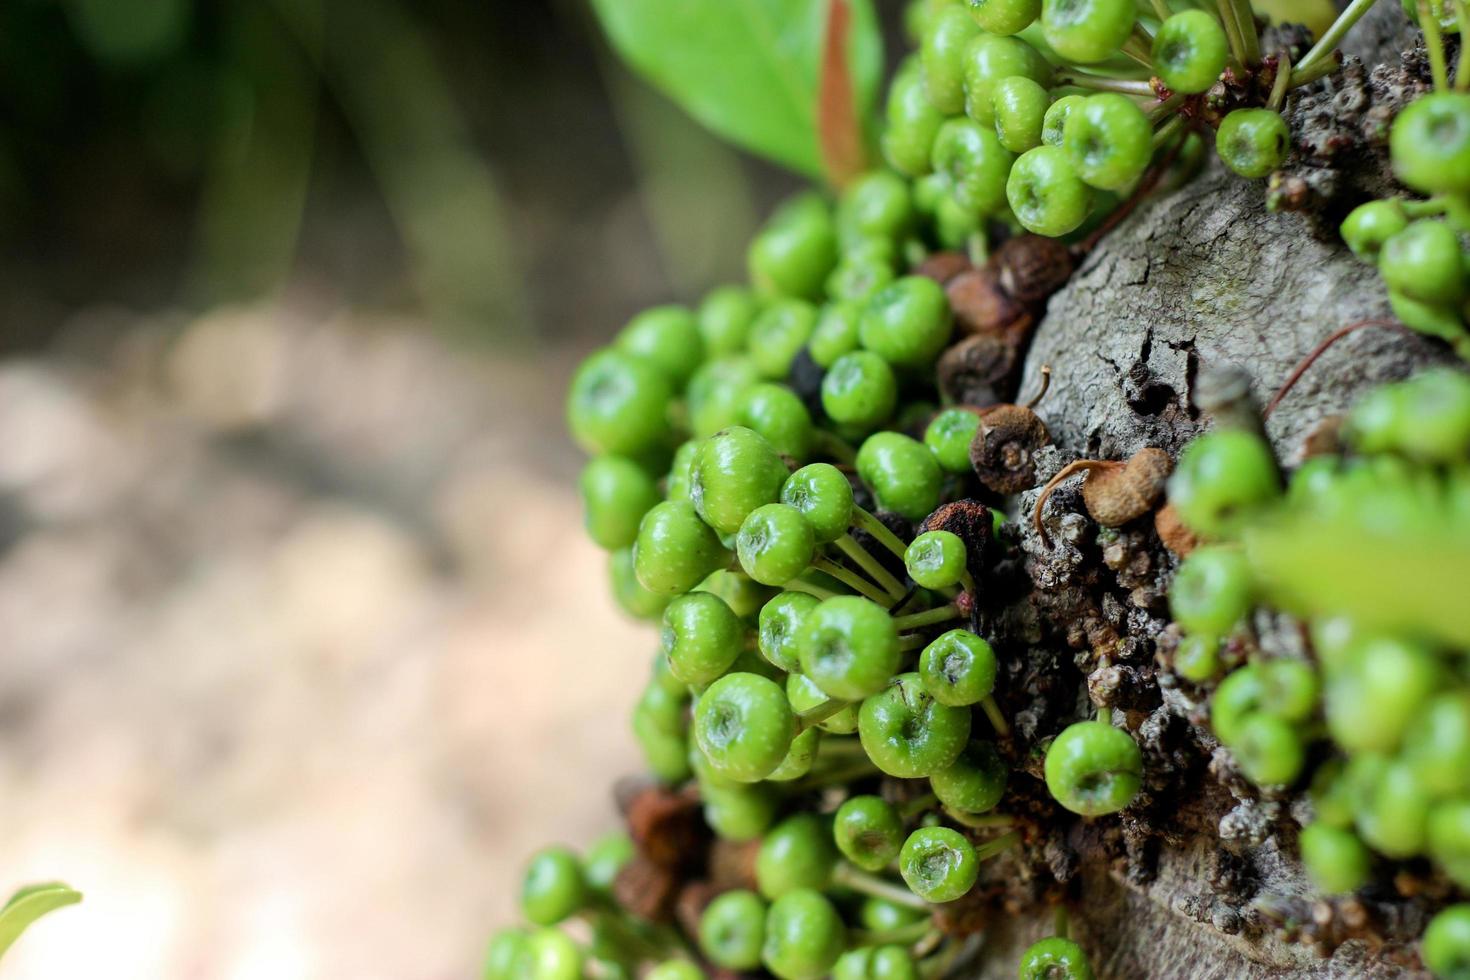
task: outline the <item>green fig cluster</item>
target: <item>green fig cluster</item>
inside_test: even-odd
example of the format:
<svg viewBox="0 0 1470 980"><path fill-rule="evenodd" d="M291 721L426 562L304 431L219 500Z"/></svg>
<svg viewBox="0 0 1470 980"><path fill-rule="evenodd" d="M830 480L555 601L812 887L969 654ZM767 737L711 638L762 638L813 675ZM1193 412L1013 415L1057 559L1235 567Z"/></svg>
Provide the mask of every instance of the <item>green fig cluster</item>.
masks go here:
<svg viewBox="0 0 1470 980"><path fill-rule="evenodd" d="M1437 367L1366 392L1343 419L1333 451L1314 454L1283 477L1259 435L1229 429L1206 433L1185 449L1170 487L1170 500L1205 541L1182 560L1169 591L1172 616L1183 635L1172 665L1178 676L1208 693L1210 726L1245 776L1270 794L1304 796L1311 804L1298 842L1305 871L1323 895L1346 895L1391 878L1402 862L1423 861L1452 892L1470 893L1470 606L1462 594L1470 576L1470 373ZM1440 977L1455 977L1470 955L1465 906L1449 905L1424 935L1424 962ZM1300 656L1267 655L1252 641L1256 611L1286 612L1303 625L1307 644Z"/></svg>
<svg viewBox="0 0 1470 980"><path fill-rule="evenodd" d="M1342 239L1361 261L1375 266L1387 290L1393 315L1408 328L1447 342L1463 359L1470 360L1470 93L1442 87L1422 95L1398 113L1391 124L1389 142L1393 172L1402 186L1419 197L1387 197L1359 205L1341 222Z"/></svg>
<svg viewBox="0 0 1470 980"><path fill-rule="evenodd" d="M641 313L576 369L566 402L570 434L590 458L579 480L588 537L608 553L612 596L629 615L657 625L658 649L631 728L660 792L697 808L699 835L753 855L748 881L721 886L656 922L622 904L613 883L638 855L626 838L582 854L551 847L529 863L521 900L527 926L496 934L486 980L760 973L782 978L933 977L952 971L965 944L939 927L941 910L979 900L996 861L1028 845L1026 820L1113 821L1144 795L1149 769L1132 721L1073 707L1054 731L1013 739L1005 699L1015 651L982 624L1011 600L989 584L999 562L1019 563L1018 532L1003 516L1034 485L1032 463L996 482L996 431L1009 424L1050 439L1028 407L968 403L943 379L945 358L976 328L953 306L940 253L967 250L973 264L1021 234L1076 240L1099 228L1127 196L1148 192L1151 168L1211 142L1226 165L1249 179L1272 174L1292 150L1283 99L1333 67L1332 48L1357 7L1293 68L1260 47L1256 20L1244 0L1205 5L1121 0L914 0L905 21L916 50L896 70L877 135L884 162L833 193L806 191L782 203L749 245L747 280ZM1205 543L1179 566L1168 598L1182 639L1171 667L1188 683L1214 689L1214 730L1254 782L1286 790L1366 753L1383 812L1352 806L1346 825L1326 807L1301 839L1310 869L1335 868L1334 884L1361 885L1377 857L1430 856L1453 876L1470 866L1466 789L1442 774L1465 763L1439 736L1459 731L1464 615L1438 603L1464 577L1462 540L1434 522L1470 520L1461 434L1440 403L1428 432L1381 407L1354 414L1343 458L1284 477L1264 440L1252 433L1213 432L1187 447L1168 486L1169 504ZM1462 317L1464 252L1436 230L1396 241L1380 215L1363 234L1401 295ZM1334 596L1300 574L1297 545L1332 549L1345 526L1392 539L1418 573L1386 587L1371 575ZM1262 604L1292 612L1338 639L1341 658L1234 663L1230 639ZM1456 114L1401 125L1432 127L1450 166L1394 149L1401 180L1449 201ZM1087 954L1061 930L1025 951L1020 976L1091 978ZM1357 615L1358 588L1409 593L1395 615ZM1437 804L1411 849L1402 812L1412 790ZM1433 498L1422 554L1404 546L1420 498ZM1438 959L1457 956L1458 918L1432 932ZM1335 715L1374 714L1345 744ZM1417 406L1445 395L1413 389L1400 400ZM1317 764L1322 741L1333 744L1334 763Z"/></svg>

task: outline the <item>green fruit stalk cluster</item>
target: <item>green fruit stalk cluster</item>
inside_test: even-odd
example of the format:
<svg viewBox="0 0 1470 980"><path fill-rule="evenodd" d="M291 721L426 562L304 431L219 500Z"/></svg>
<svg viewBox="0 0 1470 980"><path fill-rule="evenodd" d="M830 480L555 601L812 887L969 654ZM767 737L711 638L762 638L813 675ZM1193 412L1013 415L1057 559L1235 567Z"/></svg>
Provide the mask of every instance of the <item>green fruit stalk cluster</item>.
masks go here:
<svg viewBox="0 0 1470 980"><path fill-rule="evenodd" d="M889 166L915 180L915 200L934 215L944 242L954 248L995 221L1051 237L1070 235L1104 215L1137 186L1156 150L1162 147L1191 150L1204 138L1232 171L1249 178L1264 178L1280 167L1292 149L1291 133L1281 111L1289 92L1313 82L1338 66L1335 44L1372 2L1353 4L1312 49L1264 51L1255 17L1245 0L1200 3L1157 0L1145 6L1126 0L922 0L910 6L909 29L920 50L902 66L890 93L882 145Z"/></svg>
<svg viewBox="0 0 1470 980"><path fill-rule="evenodd" d="M499 931L491 943L486 980L726 976L763 970L779 978L941 977L966 950L942 919L976 892L986 864L1026 846L1025 821L1006 807L1023 777L1000 701L1005 645L981 631L982 612L1007 602L987 585L996 562L1016 557L1017 530L1002 517L1016 488L985 483L989 405L943 404L936 364L958 338L948 295L923 264L937 250L967 248L981 260L993 235L1082 236L1146 184L1150 162L1197 147L1208 130L1223 162L1247 178L1269 175L1291 150L1283 100L1336 67L1335 43L1369 5L1357 0L1309 52L1266 52L1246 1L916 0L906 21L918 49L895 75L880 139L887 166L852 181L834 201L814 191L786 202L749 246L749 284L718 287L693 308L671 305L642 312L574 374L566 408L572 436L591 457L579 481L590 538L610 553L611 592L630 615L660 624L659 650L631 723L652 775L678 798L696 800L708 835L754 849L752 886L726 889L677 922L642 919L614 894L637 849L627 835L612 835L580 856L554 846L532 858L521 891L527 927ZM1180 567L1169 598L1184 637L1172 667L1186 682L1213 689L1215 729L1250 778L1268 787L1323 783L1318 819L1301 837L1305 862L1325 890L1357 888L1373 874L1374 859L1428 855L1463 888L1470 857L1470 704L1465 687L1466 603L1450 592L1470 579L1469 413L1463 375L1435 374L1377 392L1354 413L1343 458L1302 467L1285 491L1276 461L1256 434L1220 429L1188 447L1169 486L1169 503L1205 542ZM1041 804L1062 819L1108 819L1140 796L1145 759L1131 734L1102 709L1074 719L1041 744ZM1424 98L1403 125L1420 133L1399 174L1451 208L1466 112L1449 92L1449 111ZM1323 637L1318 659L1232 663L1226 641L1262 603L1304 616ZM1379 221L1380 267L1402 298L1428 295L1426 268L1450 267L1440 231L1394 246ZM1424 960L1446 977L1470 963L1470 909L1453 906L1425 934ZM1087 956L1060 928L1021 958L1020 977L1091 978ZM1404 576L1385 587L1371 547L1309 568L1303 548L1344 549L1348 540L1382 542ZM1402 817L1410 789L1426 804L1417 837ZM1363 562L1363 580L1322 582L1320 568L1348 568ZM1464 288L1430 290L1460 317ZM1466 267L1449 218L1431 220L1450 231L1456 276ZM1359 600L1394 613L1357 615ZM1320 743L1341 757L1318 765Z"/></svg>
<svg viewBox="0 0 1470 980"><path fill-rule="evenodd" d="M629 613L661 622L660 650L632 723L651 773L667 784L696 786L706 824L721 840L758 843L754 890L727 891L704 909L694 944L701 962L726 970L765 969L778 977L934 976L961 950L931 925L931 906L960 900L975 886L982 863L1019 843L1011 818L999 812L1011 769L994 741L1008 726L994 698L998 653L969 624L983 593L984 557L971 551L1008 533L1000 513L971 498L981 493L970 451L984 424L976 406L935 407L935 361L952 341L953 317L944 290L933 278L893 273L893 257L932 231L914 210L907 181L881 172L856 183L832 209L813 195L781 208L749 250L753 286L716 289L696 311L670 307L639 315L606 349L590 356L573 380L567 413L573 434L594 456L581 480L589 533L612 554L613 590ZM1081 814L1106 815L1126 806L1138 792L1143 760L1127 731L1085 720L1061 732L1046 760L1046 782L1060 804ZM526 879L525 915L544 928L591 909L601 918L623 915L586 886L574 858L554 848L537 856ZM562 976L534 965L541 956L564 962L565 938L510 931L499 938L502 976ZM965 499L984 524L971 538L925 523L944 504ZM1065 962L1072 976L1089 976L1082 951L1060 936L1034 956L1041 971ZM821 379L803 399L789 382L802 356L815 363ZM875 792L884 779L914 781L923 787L900 805ZM597 958L596 973L631 968L615 951ZM658 968L680 976L698 967L675 957ZM879 256L878 273L858 277L849 266ZM623 922L624 932L647 933L647 924Z"/></svg>
<svg viewBox="0 0 1470 980"><path fill-rule="evenodd" d="M918 243L935 248L935 228L914 209L910 183L886 171L858 180L832 208L815 195L798 198L778 211L750 248L751 286L718 288L695 310L669 306L641 314L576 372L568 399L568 424L592 457L580 479L589 534L610 553L614 592L628 613L661 623L660 648L632 723L650 771L666 785L695 788L709 831L724 841L758 843L754 889L729 890L704 908L697 933L669 942L586 883L585 866L560 848L538 854L526 878L524 914L544 931L501 933L491 977L560 977L581 970L612 976L662 954L670 977L701 968L676 952L692 944L700 964L726 970L764 969L783 978L938 975L962 949L932 925L932 907L962 899L976 886L981 864L1021 843L1011 817L1000 811L1012 767L996 743L1008 725L994 697L999 654L972 626L985 594L986 548L1009 549L1002 511L985 506L970 452L986 426L979 406L936 406L935 361L953 340L953 312L938 281L893 268ZM1081 815L1102 816L1127 807L1141 788L1142 754L1126 730L1084 719L1059 733L1045 759L1046 786L1059 804ZM578 947L552 926L580 914L637 940ZM1035 953L1037 976L1064 963L1072 976L1089 976L1083 952L1063 936ZM982 524L949 528L931 517L957 500ZM881 795L884 780L916 783L905 803ZM815 367L815 384L799 384L803 358Z"/></svg>
<svg viewBox="0 0 1470 980"><path fill-rule="evenodd" d="M1393 315L1406 326L1449 343L1462 358L1470 360L1470 173L1470 93L1463 90L1470 82L1470 72L1460 69L1457 91L1446 86L1421 96L1395 117L1390 132L1391 161L1395 176L1407 188L1425 195L1421 198L1394 197L1367 202L1353 210L1341 225L1341 235L1358 259L1376 266L1388 292Z"/></svg>

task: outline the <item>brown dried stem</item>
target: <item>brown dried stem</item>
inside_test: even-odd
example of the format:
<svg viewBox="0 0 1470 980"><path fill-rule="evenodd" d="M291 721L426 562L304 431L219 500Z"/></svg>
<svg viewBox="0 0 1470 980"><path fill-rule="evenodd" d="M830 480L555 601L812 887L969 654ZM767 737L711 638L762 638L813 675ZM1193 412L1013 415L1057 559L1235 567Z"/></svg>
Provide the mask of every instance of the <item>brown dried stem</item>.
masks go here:
<svg viewBox="0 0 1470 980"><path fill-rule="evenodd" d="M1038 496L1033 511L1033 527L1044 546L1050 547L1050 541L1042 522L1042 512L1045 503L1056 487L1065 480L1075 475L1096 470L1114 469L1123 466L1122 462L1081 459L1068 464L1049 480Z"/></svg>
<svg viewBox="0 0 1470 980"><path fill-rule="evenodd" d="M1278 405L1311 366L1330 348L1343 338L1359 330L1370 327L1381 327L1403 329L1397 321L1384 318L1368 318L1342 327L1330 334L1300 361L1261 413L1263 421L1269 418Z"/></svg>

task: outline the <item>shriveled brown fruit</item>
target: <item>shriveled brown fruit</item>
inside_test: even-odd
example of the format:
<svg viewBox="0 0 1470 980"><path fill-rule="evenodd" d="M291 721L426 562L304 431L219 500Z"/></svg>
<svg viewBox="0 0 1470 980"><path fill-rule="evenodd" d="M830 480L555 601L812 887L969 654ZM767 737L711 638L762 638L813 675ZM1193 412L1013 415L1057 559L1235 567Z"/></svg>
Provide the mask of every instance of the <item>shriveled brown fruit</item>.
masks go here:
<svg viewBox="0 0 1470 980"><path fill-rule="evenodd" d="M672 869L656 864L640 853L633 856L619 871L613 883L613 897L617 904L637 917L651 921L666 922L673 918L674 904L681 887L681 879Z"/></svg>
<svg viewBox="0 0 1470 980"><path fill-rule="evenodd" d="M940 389L950 402L977 407L991 406L1010 398L1021 361L1019 347L996 334L980 333L965 338L945 351L938 361L936 370Z"/></svg>
<svg viewBox="0 0 1470 980"><path fill-rule="evenodd" d="M709 835L699 815L699 800L694 793L669 790L656 784L644 787L630 796L623 805L629 834L641 855L655 864L670 868L686 866L704 852Z"/></svg>
<svg viewBox="0 0 1470 980"><path fill-rule="evenodd" d="M1002 287L999 272L992 264L965 271L949 280L944 288L954 315L955 335L963 337L984 333L999 335L1016 344L1036 321L1030 306L1014 298Z"/></svg>
<svg viewBox="0 0 1470 980"><path fill-rule="evenodd" d="M1035 452L1052 442L1045 424L1029 408L1010 404L996 405L984 413L970 448L971 465L982 483L993 492L1005 495L1017 494L1036 485Z"/></svg>
<svg viewBox="0 0 1470 980"><path fill-rule="evenodd" d="M1089 516L1102 527L1116 528L1140 517L1152 510L1163 496L1166 482L1173 468L1173 460L1163 449L1145 446L1126 461L1094 460L1077 460L1067 465L1054 476L1038 496L1033 512L1033 526L1044 543L1048 540L1042 521L1044 505L1058 484L1079 473L1086 473L1082 494Z"/></svg>
<svg viewBox="0 0 1470 980"><path fill-rule="evenodd" d="M1166 482L1173 469L1173 461L1166 451L1155 447L1144 447L1120 467L1094 470L1089 473L1083 487L1083 498L1090 516L1103 527L1118 527L1151 511L1163 496Z"/></svg>
<svg viewBox="0 0 1470 980"><path fill-rule="evenodd" d="M685 884L676 897L673 909L675 919L686 934L692 936L698 936L702 917L709 904L724 890L708 881L700 880Z"/></svg>
<svg viewBox="0 0 1470 980"><path fill-rule="evenodd" d="M755 864L760 846L760 841L732 841L716 838L710 846L708 860L708 878L721 891L741 888L756 889Z"/></svg>
<svg viewBox="0 0 1470 980"><path fill-rule="evenodd" d="M1032 234L1024 234L1009 239L998 248L990 263L997 271L1000 286L1011 298L1020 303L1031 305L1042 303L1068 282L1076 268L1076 260L1069 246L1060 240Z"/></svg>
<svg viewBox="0 0 1470 980"><path fill-rule="evenodd" d="M935 530L949 531L959 537L966 547L967 564L971 573L978 575L984 568L993 536L993 519L990 509L978 501L969 498L942 505L925 519L916 530L916 535Z"/></svg>
<svg viewBox="0 0 1470 980"><path fill-rule="evenodd" d="M933 279L941 285L945 285L952 279L973 267L968 257L962 253L953 251L938 251L930 254L912 270L912 274L924 276Z"/></svg>
<svg viewBox="0 0 1470 980"><path fill-rule="evenodd" d="M1167 503L1155 513L1154 525L1161 541L1172 553L1181 558L1186 556L1200 544L1199 539L1184 523L1172 503Z"/></svg>

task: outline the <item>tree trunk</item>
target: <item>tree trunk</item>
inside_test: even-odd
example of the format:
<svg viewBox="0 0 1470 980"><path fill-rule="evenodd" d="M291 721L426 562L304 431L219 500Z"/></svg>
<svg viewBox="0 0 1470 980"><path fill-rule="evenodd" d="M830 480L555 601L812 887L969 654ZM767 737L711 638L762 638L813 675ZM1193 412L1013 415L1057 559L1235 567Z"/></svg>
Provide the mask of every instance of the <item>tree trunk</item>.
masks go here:
<svg viewBox="0 0 1470 980"><path fill-rule="evenodd" d="M1189 185L1150 201L1107 237L1056 297L1031 341L1021 392L1037 391L1043 364L1052 371L1051 388L1038 407L1058 450L1043 460L1043 478L1073 458L1123 459L1147 445L1175 453L1210 421L1192 405L1202 371L1228 363L1248 370L1258 403L1267 401L1302 356L1336 328L1362 319L1391 316L1375 269L1354 259L1334 230L1346 209L1387 186L1384 152L1357 147L1341 153L1332 167L1296 160L1309 185L1333 193L1321 218L1267 211L1263 182L1239 180L1215 162ZM1168 773L1146 790L1141 817L1124 816L1110 843L1095 847L1094 828L1078 820L999 874L1027 878L1026 862L1071 865L1072 935L1087 948L1099 977L1391 977L1421 975L1414 944L1424 921L1421 909L1391 893L1345 902L1316 902L1297 864L1295 837L1302 800L1264 797L1238 777L1208 730L1202 705L1167 685L1154 700L1127 712L1150 765L1165 757ZM1174 564L1148 529L1122 534L1122 548L1142 547L1152 556L1128 579L1090 538L1042 545L1029 527L1035 491L1022 497L1021 525L1032 579L1058 596L1092 581L1089 613L1065 597L1033 614L1052 619L1053 631L1031 629L1033 639L1069 628L1068 617L1094 615L1122 635L1121 663L1151 674L1155 651L1168 644L1158 600ZM1303 437L1325 416L1342 412L1368 388L1450 356L1435 342L1394 329L1364 329L1342 340L1309 371L1269 420L1268 433L1284 464L1294 464ZM1381 71L1373 78L1352 71L1294 109L1294 127L1355 124L1411 87L1420 59L1411 53L1418 38L1395 3L1384 2L1356 28L1346 49ZM991 923L969 976L1013 977L1021 949L1052 930L1051 918L1033 915L1044 903L1017 902L1015 914ZM1083 509L1073 480L1048 503L1048 524L1065 532L1065 514ZM1086 673L1098 634L1090 627L1068 652ZM1031 648L1031 678L1058 660L1054 642L1050 651ZM1267 618L1263 645L1293 641ZM1025 683L1028 664L1012 668L1012 683ZM1081 571L1088 565L1104 579L1101 589Z"/></svg>

